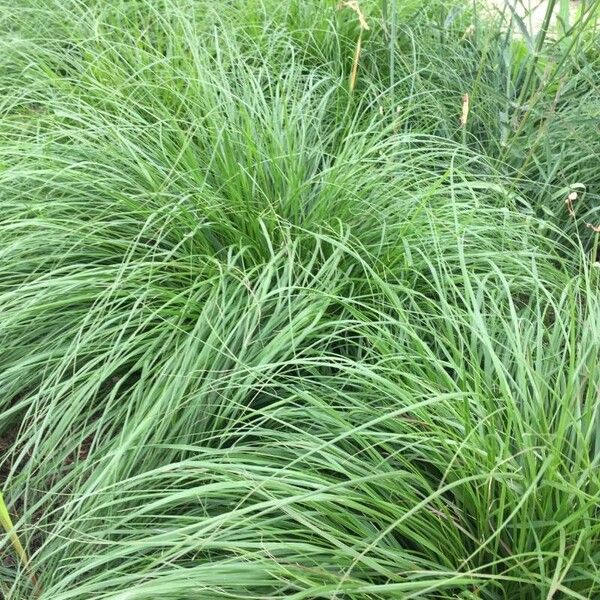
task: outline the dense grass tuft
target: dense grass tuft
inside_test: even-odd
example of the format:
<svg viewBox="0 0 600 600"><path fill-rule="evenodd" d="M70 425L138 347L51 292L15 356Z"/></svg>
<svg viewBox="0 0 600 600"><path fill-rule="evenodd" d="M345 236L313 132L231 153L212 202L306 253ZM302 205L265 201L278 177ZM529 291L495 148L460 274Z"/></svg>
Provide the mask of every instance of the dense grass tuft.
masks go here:
<svg viewBox="0 0 600 600"><path fill-rule="evenodd" d="M598 2L583 3L581 17L569 31L531 39L516 36L517 26L461 3L361 1L369 29L361 31L356 12L324 0L223 2L220 6L198 0L21 0L0 5L0 485L10 516L0 534L0 596L9 600L365 599L592 599L600 596L600 271L597 252L598 197ZM464 94L469 94L469 118L459 121ZM15 555L15 539L26 548Z"/></svg>

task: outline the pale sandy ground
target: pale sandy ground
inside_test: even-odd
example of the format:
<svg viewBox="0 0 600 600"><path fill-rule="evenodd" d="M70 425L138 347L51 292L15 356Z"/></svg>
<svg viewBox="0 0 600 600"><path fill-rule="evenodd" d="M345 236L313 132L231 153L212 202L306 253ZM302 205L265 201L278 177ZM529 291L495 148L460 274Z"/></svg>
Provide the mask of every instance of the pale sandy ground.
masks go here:
<svg viewBox="0 0 600 600"><path fill-rule="evenodd" d="M547 8L548 1L544 0L513 0L485 0L492 10L499 8L501 9L505 6L507 1L515 8L517 13L524 21L530 32L536 33L541 27ZM570 4L571 8L571 25L580 2L571 0ZM553 25L555 25L557 19L553 19ZM558 13L558 6L555 11Z"/></svg>

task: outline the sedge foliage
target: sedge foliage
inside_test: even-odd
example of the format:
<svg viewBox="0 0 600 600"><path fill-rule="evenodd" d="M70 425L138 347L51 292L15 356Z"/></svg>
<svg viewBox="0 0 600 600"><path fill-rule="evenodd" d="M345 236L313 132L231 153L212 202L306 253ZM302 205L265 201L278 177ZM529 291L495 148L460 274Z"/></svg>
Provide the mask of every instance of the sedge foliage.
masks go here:
<svg viewBox="0 0 600 600"><path fill-rule="evenodd" d="M325 0L224 2L219 6L199 0L22 0L0 3L0 435L2 490L14 522L0 541L0 595L14 600L295 599L591 599L600 596L600 364L600 292L593 219L598 192L598 44L592 19L597 3L583 3L581 19L558 38L549 36L534 64L524 39L458 2L361 2L370 29L361 29L355 14ZM14 539L23 540L29 560L27 568L11 552ZM470 96L469 120L459 124L461 97ZM575 217L563 201L578 189Z"/></svg>

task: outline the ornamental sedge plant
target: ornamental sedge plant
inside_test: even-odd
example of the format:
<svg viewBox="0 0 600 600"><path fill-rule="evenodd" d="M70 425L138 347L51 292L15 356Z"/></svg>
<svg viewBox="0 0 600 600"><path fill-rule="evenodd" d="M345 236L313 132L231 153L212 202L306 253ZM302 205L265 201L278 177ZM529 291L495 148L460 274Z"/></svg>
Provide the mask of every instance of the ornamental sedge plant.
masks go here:
<svg viewBox="0 0 600 600"><path fill-rule="evenodd" d="M541 42L535 67L504 24L461 3L359 2L340 10L334 1L214 3L191 0L78 1L20 0L18 10L0 3L0 129L0 440L17 431L0 456L0 478L19 514L19 539L7 519L0 542L0 594L10 600L293 599L395 600L409 598L510 600L595 599L600 593L600 395L600 279L595 232L580 222L594 222L597 176L592 162L597 53L589 19ZM14 558L15 539L28 553L28 570ZM516 100L526 95L531 112L525 121ZM553 62L556 79L544 79L543 62ZM498 61L500 56L524 56L522 66ZM568 124L569 144L561 143L561 125ZM581 106L591 118L576 121Z"/></svg>

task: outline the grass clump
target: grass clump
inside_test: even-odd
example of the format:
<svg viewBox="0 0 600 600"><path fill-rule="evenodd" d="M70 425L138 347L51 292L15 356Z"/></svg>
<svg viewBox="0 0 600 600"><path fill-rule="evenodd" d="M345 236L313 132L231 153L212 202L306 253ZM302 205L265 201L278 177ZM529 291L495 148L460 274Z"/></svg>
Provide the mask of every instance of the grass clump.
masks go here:
<svg viewBox="0 0 600 600"><path fill-rule="evenodd" d="M218 8L198 0L67 2L20 0L18 11L3 11L0 124L0 422L2 490L15 512L29 567L7 558L0 565L0 593L7 598L139 600L251 598L334 599L462 598L479 599L595 598L600 592L599 362L600 296L595 232L579 220L593 222L596 187L591 120L576 120L576 103L595 111L595 39L590 18L539 45L536 65L504 23L483 19L463 4L360 2L363 30L355 12L325 1L227 3ZM579 189L576 219L563 200ZM470 114L460 122L463 95L469 94ZM559 141L564 124L571 123L569 144ZM514 52L524 65L500 63ZM0 547L9 552L12 524ZM553 63L549 80L538 68Z"/></svg>

